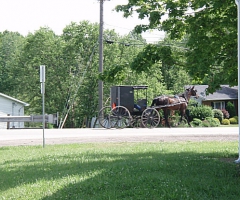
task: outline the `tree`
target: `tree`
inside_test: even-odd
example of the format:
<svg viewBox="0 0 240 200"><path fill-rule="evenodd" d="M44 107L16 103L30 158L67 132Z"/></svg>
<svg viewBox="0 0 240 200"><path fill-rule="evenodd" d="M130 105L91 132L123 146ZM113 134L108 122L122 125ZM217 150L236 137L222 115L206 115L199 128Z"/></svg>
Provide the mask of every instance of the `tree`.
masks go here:
<svg viewBox="0 0 240 200"><path fill-rule="evenodd" d="M65 42L65 46L63 51L66 68L68 68L69 76L72 77L69 83L69 95L76 95L74 102L70 111L66 125L68 127L76 127L89 126L89 122L91 122L92 117L97 116L98 100L98 86L97 88L99 77L104 81L104 100L103 98L104 105L110 105L109 101L107 102L109 98L110 88L113 85L138 85L149 84L155 89L150 89L151 93L156 92L156 86L161 89L161 83L157 82L159 79L158 75L155 75L149 80L149 73L152 75L154 68L149 72L148 73L138 74L129 67L137 53L143 48L144 40L136 34L131 34L124 36L120 36L112 30L104 30L104 69L103 74L99 74L98 69L98 60L99 56L98 51L98 24L90 24L87 20L79 23L72 23L64 29L62 37ZM70 96L66 97L67 102ZM83 76L84 73L84 77L80 83L80 81ZM67 103L64 105L68 106ZM87 69L85 74L85 69Z"/></svg>
<svg viewBox="0 0 240 200"><path fill-rule="evenodd" d="M71 127L77 127L88 126L91 121L92 117L96 115L98 99L97 87L98 83L98 43L98 38L99 28L97 24L93 24L88 21L83 21L78 23L72 23L68 25L64 28L62 38L65 42L65 46L63 50L64 54L65 65L68 70L68 74L70 82L68 84L68 94L64 97L66 101L70 100L70 105L66 102L65 106L71 106L69 113L68 121L66 122L66 126Z"/></svg>
<svg viewBox="0 0 240 200"><path fill-rule="evenodd" d="M161 82L165 85L167 90L171 93L177 94L183 92L184 86L190 84L191 81L189 76L184 69L182 65L183 61L182 57L185 53L183 48L180 46L178 47L176 42L170 45L170 43L168 39L165 40L156 44L146 44L143 49L143 50L138 53L135 57L130 65L132 70L136 71L138 73L144 72L150 74L149 72L151 71L151 75L154 74L154 75L158 74L162 77ZM155 71L151 70L154 66Z"/></svg>
<svg viewBox="0 0 240 200"><path fill-rule="evenodd" d="M124 11L124 17L130 17L134 12L138 13L139 19L148 18L150 23L146 25L139 25L135 27L135 31L139 33L151 29L163 30L167 32L171 39L180 39L184 37L187 37L186 47L188 48L185 67L196 80L206 80L210 86L208 91L212 92L222 84L237 85L237 12L236 4L230 0L206 0L193 1L187 0L180 1L164 0L160 1L156 0L149 0L141 1L129 0L128 5L118 5L116 8L117 11Z"/></svg>
<svg viewBox="0 0 240 200"><path fill-rule="evenodd" d="M229 101L228 103L227 101L226 110L228 111L231 118L237 115L236 113L236 109L233 103Z"/></svg>
<svg viewBox="0 0 240 200"><path fill-rule="evenodd" d="M25 38L26 40L18 65L18 78L19 82L18 87L18 92L19 98L31 104L27 110L26 110L29 114L42 112L42 103L41 105L42 97L40 91L40 86L39 75L40 65L45 65L46 67L45 97L45 107L46 113L54 113L58 112L64 103L63 97L67 92L66 83L68 79L66 66L65 68L62 53L63 55L63 50L64 43L60 37L56 35L53 31L48 28L41 28L33 34L31 33Z"/></svg>
<svg viewBox="0 0 240 200"><path fill-rule="evenodd" d="M18 60L22 50L24 42L24 37L19 34L20 33L14 32L5 31L2 33L0 33L0 92L10 95L12 95L16 96L16 92L17 80L16 78L18 70L17 67Z"/></svg>
<svg viewBox="0 0 240 200"><path fill-rule="evenodd" d="M142 61L144 50L146 47L146 42L141 36L141 35L130 32L128 35L121 37L117 36L109 41L109 44L104 45L106 48L104 52L106 59L104 59L106 68L105 67L104 72L101 78L104 80L105 90L106 88L105 94L109 93L110 87L114 85L148 85L148 100L150 101L156 96L160 94L169 94L164 84L162 74L158 72L159 70L158 65L153 62L151 63L152 67L148 67L147 59ZM114 63L112 59L108 60L108 59L109 54L113 58L115 58ZM138 65L141 67L134 67ZM148 102L149 104L152 102Z"/></svg>
<svg viewBox="0 0 240 200"><path fill-rule="evenodd" d="M42 111L42 96L40 92L39 69L40 65L46 65L45 104L45 109L46 113L62 112L64 107L69 108L69 114L66 122L65 127L77 127L88 126L91 121L92 117L97 116L98 110L98 91L97 87L99 78L103 78L104 82L104 101L108 106L111 103L105 101L109 98L110 87L114 85L149 85L148 96L149 102L154 97L160 94L168 94L162 74L165 72L160 70L160 62L153 63L149 69L136 72L133 63L137 64L136 59L146 47L146 43L140 35L133 33L123 36L119 35L112 30L105 30L104 35L104 73L99 75L98 66L98 36L99 28L97 24L92 24L87 21L77 23L72 23L65 28L61 36L56 35L52 30L46 27L38 29L35 33L31 33L25 37L17 34L8 33L0 34L1 50L0 70L7 69L7 79L2 78L1 84L9 94L31 104L26 110L26 114L40 114ZM171 50L166 46L162 46L157 50L161 53L166 52L161 55L167 66L172 61L169 59L172 55ZM68 104L70 98L73 98L72 104ZM174 71L175 68L171 66ZM168 77L172 78L172 75Z"/></svg>

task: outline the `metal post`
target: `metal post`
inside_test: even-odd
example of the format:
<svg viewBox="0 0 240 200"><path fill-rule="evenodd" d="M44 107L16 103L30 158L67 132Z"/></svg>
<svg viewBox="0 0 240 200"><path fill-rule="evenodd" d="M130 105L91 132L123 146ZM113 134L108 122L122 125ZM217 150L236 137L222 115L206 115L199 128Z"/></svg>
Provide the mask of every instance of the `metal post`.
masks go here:
<svg viewBox="0 0 240 200"><path fill-rule="evenodd" d="M41 85L42 101L42 121L43 137L43 149L45 146L45 101L44 97L45 93L45 67L46 66L42 65L40 67L40 79Z"/></svg>
<svg viewBox="0 0 240 200"><path fill-rule="evenodd" d="M45 100L44 95L45 97L44 93L45 95L45 82L43 82L42 85L42 91L43 89L42 96L42 110L43 120L42 124L43 128L43 147L45 147Z"/></svg>
<svg viewBox="0 0 240 200"><path fill-rule="evenodd" d="M236 5L237 3L238 15L238 116L240 113L240 0L235 0ZM239 128L239 148L238 146L239 150L239 157L236 161L235 159L235 163L240 163L240 126L238 126ZM238 119L238 125L240 125L240 116Z"/></svg>
<svg viewBox="0 0 240 200"><path fill-rule="evenodd" d="M103 4L104 0L100 0L100 18L99 35L99 73L102 73L103 71ZM99 86L98 84L99 90L99 112L100 110L103 106L103 81L99 80Z"/></svg>

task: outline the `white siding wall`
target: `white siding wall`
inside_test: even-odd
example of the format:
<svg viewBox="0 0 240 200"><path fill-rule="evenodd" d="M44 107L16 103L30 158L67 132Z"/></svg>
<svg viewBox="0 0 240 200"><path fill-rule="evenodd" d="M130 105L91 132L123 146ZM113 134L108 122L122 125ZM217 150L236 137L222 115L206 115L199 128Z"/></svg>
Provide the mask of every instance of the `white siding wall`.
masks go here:
<svg viewBox="0 0 240 200"><path fill-rule="evenodd" d="M0 129L6 129L7 127L7 123L5 122L0 122ZM0 116L7 116L6 113L4 113L0 111Z"/></svg>
<svg viewBox="0 0 240 200"><path fill-rule="evenodd" d="M24 114L24 105L20 103L14 101L10 99L0 96L0 115L5 115L6 117L9 113L12 116L23 116ZM14 128L12 127L19 128L23 128L24 126L24 122L11 122L10 124L10 128ZM0 128L7 128L7 123L0 122Z"/></svg>

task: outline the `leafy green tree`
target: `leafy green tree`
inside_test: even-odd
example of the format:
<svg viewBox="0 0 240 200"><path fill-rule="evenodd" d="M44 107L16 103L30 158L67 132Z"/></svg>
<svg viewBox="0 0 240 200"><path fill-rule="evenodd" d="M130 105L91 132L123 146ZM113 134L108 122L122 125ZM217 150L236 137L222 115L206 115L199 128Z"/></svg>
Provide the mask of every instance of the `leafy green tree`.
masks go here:
<svg viewBox="0 0 240 200"><path fill-rule="evenodd" d="M157 44L146 44L143 49L143 50L138 53L135 57L130 65L131 69L136 72L139 73L143 72L148 73L150 72L156 76L157 73L162 77L161 82L165 85L167 90L171 91L175 94L183 92L184 85L190 84L191 80L188 74L182 65L181 57L184 53L179 49L170 47L168 42L164 41ZM154 66L155 71L150 69Z"/></svg>
<svg viewBox="0 0 240 200"><path fill-rule="evenodd" d="M39 69L40 65L46 65L46 78L45 107L46 113L62 112L64 107L70 108L65 126L66 127L78 127L89 126L92 118L97 115L98 109L98 81L101 77L104 81L104 103L109 97L110 87L113 85L149 85L148 94L149 104L151 103L151 99L161 94L167 94L170 92L166 87L164 83L163 71L160 70L161 62L152 63L152 66L145 70L136 72L131 63L136 62L136 58L142 53L147 44L139 34L131 33L125 36L120 36L112 30L105 30L104 35L104 74L99 74L98 68L99 62L98 47L98 25L85 21L78 23L72 23L65 28L62 35L58 37L50 28L41 28L34 33L29 34L25 38L17 34L12 37L12 33L0 34L2 51L1 63L8 63L8 65L0 65L2 69L8 69L1 66L8 66L9 68L8 74L9 78L8 81L12 80L11 85L5 84L6 90L15 97L31 104L25 112L29 114L40 114L42 111L42 96L40 92ZM3 54L5 49L10 54ZM70 99L73 99L72 104L68 104ZM165 63L170 63L167 58ZM165 53L170 52L164 49Z"/></svg>
<svg viewBox="0 0 240 200"><path fill-rule="evenodd" d="M89 126L89 123L93 117L97 115L98 101L98 81L100 77L104 82L104 105L110 105L109 100L110 87L113 85L150 85L155 89L150 89L152 97L154 93L158 93L156 88L164 88L159 80L162 78L154 72L155 68L153 68L147 73L138 74L129 67L134 58L143 48L144 40L136 34L131 34L124 36L120 36L112 30L105 30L104 35L104 69L103 74L99 74L98 69L98 43L96 47L96 41L98 42L98 26L95 24L90 24L87 20L79 23L72 23L64 29L62 37L65 42L64 55L65 64L68 69L71 80L69 83L69 95L76 95L74 102L68 116L68 120L66 122L66 127L76 127ZM86 73L83 71L87 68ZM151 75L151 79L149 78L149 74ZM68 95L66 99L68 101Z"/></svg>
<svg viewBox="0 0 240 200"><path fill-rule="evenodd" d="M140 54L143 53L145 46L146 48L146 43L144 39L140 35L132 33L129 33L128 35L121 37L117 36L117 37L111 40L112 42L105 45L106 48L104 52L107 59L110 54L113 58L112 52L118 52L115 57L115 63L111 58L110 60L104 59L106 68L104 71L102 78L104 81L106 91L104 92L109 94L110 87L113 85L148 85L148 93L149 101L156 96L160 94L164 94L168 93L163 83L163 79L162 75L159 71L157 63L151 63L152 67L148 69L146 62L145 64L136 63L141 60ZM134 68L134 64L142 66L140 68Z"/></svg>
<svg viewBox="0 0 240 200"><path fill-rule="evenodd" d="M184 88L185 85L189 85L193 82L189 74L186 69L185 64L186 61L185 56L186 52L185 45L185 40L175 41L171 40L169 37L165 37L163 41L159 42L159 44L165 46L169 48L171 48L171 59L173 60L173 64L171 65L163 64L161 68L164 80L163 80L166 85L167 89L173 91L173 94L178 94L183 92Z"/></svg>
<svg viewBox="0 0 240 200"><path fill-rule="evenodd" d="M69 115L65 126L76 127L88 126L90 121L92 117L96 115L96 111L98 106L98 66L98 47L99 49L98 40L99 27L97 24L93 24L88 21L81 21L83 22L75 23L73 22L64 28L62 38L65 42L65 46L63 50L64 54L65 65L68 71L69 80L68 87L68 94L64 97L67 101L70 100L70 105L66 102L65 106L73 106L69 110ZM61 111L65 109L63 107Z"/></svg>
<svg viewBox="0 0 240 200"><path fill-rule="evenodd" d="M16 90L17 82L16 78L17 74L17 68L18 60L22 50L24 42L24 37L19 34L20 33L14 32L5 31L2 33L0 33L0 92L10 95L16 96Z"/></svg>
<svg viewBox="0 0 240 200"><path fill-rule="evenodd" d="M162 0L163 1L153 0L139 1L129 0L128 4L116 6L116 11L124 11L124 17L129 17L135 12L137 13L140 19L147 18L149 19L149 23L145 25L139 25L135 27L135 31L139 33L151 29L163 30L168 33L171 39L180 39L187 36L187 41L186 46L188 49L186 56L186 62L185 67L194 78L199 81L205 79L210 86L208 91L213 92L219 85L224 83L232 85L237 85L237 34L237 8L235 3L230 0L206 0L192 1L188 0L184 1Z"/></svg>
<svg viewBox="0 0 240 200"><path fill-rule="evenodd" d="M233 117L237 115L236 112L236 110L234 104L229 101L226 106L226 109L229 113L230 117Z"/></svg>
<svg viewBox="0 0 240 200"><path fill-rule="evenodd" d="M26 37L26 41L20 59L18 66L18 77L19 83L18 89L20 98L29 103L30 105L27 111L29 114L42 112L42 105L41 103L42 99L40 91L40 84L39 73L40 65L46 65L45 100L45 107L46 113L57 113L64 102L62 98L67 91L66 84L68 76L66 77L67 71L64 65L64 61L62 57L64 43L60 37L56 35L53 31L48 28L41 28L34 33L35 34L30 34Z"/></svg>

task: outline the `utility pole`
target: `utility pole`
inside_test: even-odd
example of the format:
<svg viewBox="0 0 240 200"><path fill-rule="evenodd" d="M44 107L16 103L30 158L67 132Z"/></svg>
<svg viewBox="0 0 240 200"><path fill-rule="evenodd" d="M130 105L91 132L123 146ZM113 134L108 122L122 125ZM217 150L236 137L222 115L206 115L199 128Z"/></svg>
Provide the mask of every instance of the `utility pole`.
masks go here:
<svg viewBox="0 0 240 200"><path fill-rule="evenodd" d="M99 0L100 2L100 16L99 33L99 73L103 73L103 23L104 25L103 18L103 5L105 0ZM99 80L98 88L99 90L99 112L100 110L103 106L103 81Z"/></svg>
<svg viewBox="0 0 240 200"><path fill-rule="evenodd" d="M99 73L103 73L103 6L104 0L100 0L100 16L99 33ZM98 84L99 90L99 112L103 106L103 81L99 80L99 86Z"/></svg>

